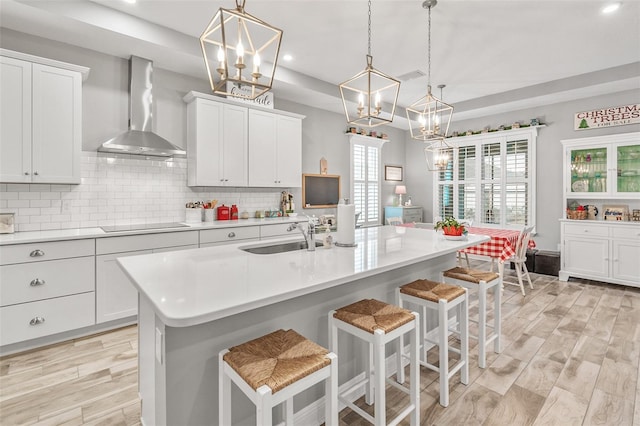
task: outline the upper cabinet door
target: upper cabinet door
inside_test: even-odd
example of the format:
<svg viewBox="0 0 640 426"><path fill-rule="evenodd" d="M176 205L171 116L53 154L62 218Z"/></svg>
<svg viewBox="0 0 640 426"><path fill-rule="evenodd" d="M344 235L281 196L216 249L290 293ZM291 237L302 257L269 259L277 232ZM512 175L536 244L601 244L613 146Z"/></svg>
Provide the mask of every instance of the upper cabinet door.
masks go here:
<svg viewBox="0 0 640 426"><path fill-rule="evenodd" d="M32 69L33 104L32 129L32 163L33 175L32 182L61 183L80 183L80 164L82 117L82 82L81 73L34 63Z"/></svg>
<svg viewBox="0 0 640 426"><path fill-rule="evenodd" d="M223 104L199 99L188 105L187 122L187 147L188 169L188 186L222 186L224 181L222 170L223 165L222 152L222 138Z"/></svg>
<svg viewBox="0 0 640 426"><path fill-rule="evenodd" d="M248 178L247 154L248 146L248 137L247 133L248 117L248 109L245 107L230 105L224 105L223 140L223 168L224 182L225 186L247 186Z"/></svg>
<svg viewBox="0 0 640 426"><path fill-rule="evenodd" d="M301 119L262 111L251 110L249 120L249 186L276 187L301 187L301 163L302 159L301 132Z"/></svg>
<svg viewBox="0 0 640 426"><path fill-rule="evenodd" d="M263 186L270 187L277 186L276 164L277 148L277 115L263 111L251 110L249 120L249 186Z"/></svg>
<svg viewBox="0 0 640 426"><path fill-rule="evenodd" d="M279 186L288 187L300 187L302 176L302 145L301 140L302 128L300 119L286 116L278 116L278 128L277 135L278 139L277 154L277 176Z"/></svg>
<svg viewBox="0 0 640 426"><path fill-rule="evenodd" d="M0 57L0 182L7 182L16 183L31 182L31 63L7 57Z"/></svg>

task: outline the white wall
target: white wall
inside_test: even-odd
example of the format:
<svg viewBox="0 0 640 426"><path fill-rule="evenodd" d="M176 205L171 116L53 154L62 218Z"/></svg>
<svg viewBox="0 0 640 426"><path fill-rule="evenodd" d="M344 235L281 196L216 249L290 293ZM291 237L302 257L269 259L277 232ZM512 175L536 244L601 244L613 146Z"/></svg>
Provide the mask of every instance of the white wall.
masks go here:
<svg viewBox="0 0 640 426"><path fill-rule="evenodd" d="M640 89L548 105L541 107L526 109L503 114L462 121L455 121L455 111L450 132L478 131L487 126L497 128L501 125L510 126L513 122L528 123L531 118L537 118L547 126L539 129L537 151L537 214L536 226L538 234L535 239L538 248L544 250L557 250L557 246L560 242L560 226L558 221L563 215L564 207L562 201L562 149L560 140L640 131L640 124L622 126L599 129L577 131L573 130L573 113L588 110L637 103L640 96ZM433 216L433 192L432 188L433 177L431 172L426 171L422 149L422 143L410 140L407 135L406 159L407 169L412 172L407 178L407 184L413 188L418 187L422 190L414 197L415 204L424 205L427 222Z"/></svg>

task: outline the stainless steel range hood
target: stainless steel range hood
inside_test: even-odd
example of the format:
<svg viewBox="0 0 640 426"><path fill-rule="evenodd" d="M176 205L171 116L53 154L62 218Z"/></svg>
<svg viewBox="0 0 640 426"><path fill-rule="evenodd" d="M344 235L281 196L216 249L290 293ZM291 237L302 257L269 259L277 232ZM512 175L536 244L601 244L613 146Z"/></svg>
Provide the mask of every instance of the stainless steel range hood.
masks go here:
<svg viewBox="0 0 640 426"><path fill-rule="evenodd" d="M152 91L152 84L153 66L152 61L131 55L129 63L130 84L129 89L129 130L105 142L98 148L99 152L134 154L148 156L173 157L186 157L186 151L164 139L153 132Z"/></svg>

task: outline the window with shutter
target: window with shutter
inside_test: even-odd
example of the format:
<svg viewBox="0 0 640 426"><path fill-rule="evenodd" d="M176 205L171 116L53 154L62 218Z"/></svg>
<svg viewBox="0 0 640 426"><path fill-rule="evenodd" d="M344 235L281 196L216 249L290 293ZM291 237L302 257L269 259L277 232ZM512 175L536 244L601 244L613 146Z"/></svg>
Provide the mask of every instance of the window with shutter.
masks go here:
<svg viewBox="0 0 640 426"><path fill-rule="evenodd" d="M525 226L535 223L535 177L532 172L535 168L535 145L537 134L536 127L504 135L482 135L449 139L448 143L453 146L452 161L447 169L435 174L434 190L437 195L434 199L434 219L449 216L453 216L459 219L470 219L476 223L499 227L520 229Z"/></svg>
<svg viewBox="0 0 640 426"><path fill-rule="evenodd" d="M357 224L366 226L380 224L380 217L381 205L380 201L381 181L381 149L382 145L386 140L377 139L365 137L353 138L352 136L351 140L352 166L351 164L353 202L357 213L360 212Z"/></svg>

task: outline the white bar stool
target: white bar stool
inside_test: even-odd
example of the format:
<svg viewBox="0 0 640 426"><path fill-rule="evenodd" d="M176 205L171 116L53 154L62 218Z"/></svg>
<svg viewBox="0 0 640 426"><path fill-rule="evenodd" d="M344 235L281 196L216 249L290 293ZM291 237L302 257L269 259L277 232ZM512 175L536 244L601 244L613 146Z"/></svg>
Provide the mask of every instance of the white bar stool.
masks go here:
<svg viewBox="0 0 640 426"><path fill-rule="evenodd" d="M443 407L447 407L449 403L449 380L456 372L461 371L461 383L467 385L469 381L468 370L468 307L467 290L461 287L427 280L417 280L396 289L396 295L399 306L404 307L406 302L418 305L422 308L422 334L421 339L422 349L422 357L420 364L440 374L440 403ZM427 338L428 331L427 308L436 311L438 318L438 340L434 341ZM400 347L398 351L398 380L400 384L404 382L403 354L404 346L403 338L400 338ZM439 362L438 366L428 362L427 352L429 348L426 343L438 345L439 349ZM450 331L459 335L460 341L460 350L450 347L448 343L448 336ZM448 325L450 309L456 313L457 328L450 329ZM451 369L449 365L449 351L461 355L458 361Z"/></svg>
<svg viewBox="0 0 640 426"><path fill-rule="evenodd" d="M325 381L325 425L330 426L338 426L338 412L337 395L338 391L337 358L335 354L305 338L293 330L278 330L272 333L231 348L222 350L219 355L219 424L227 426L232 424L231 417L231 382L235 383L256 406L256 426L272 426L272 408L283 403L283 413L287 426L293 425L293 396L320 382Z"/></svg>
<svg viewBox="0 0 640 426"><path fill-rule="evenodd" d="M478 336L470 335L470 337L478 339L479 358L478 362L480 368L486 368L486 346L494 341L494 353L501 353L501 309L502 279L499 274L493 272L457 267L441 272L441 281L444 282L445 278L448 283L461 286L469 290L477 290L479 299L478 306L478 320L469 320L478 323ZM493 288L494 300L494 316L492 325L487 325L487 292ZM487 332L492 329L492 333Z"/></svg>
<svg viewBox="0 0 640 426"><path fill-rule="evenodd" d="M338 330L342 330L369 343L369 354L364 379L337 395L339 400L369 422L376 426L389 425L396 425L410 414L410 426L420 425L419 374L419 314L373 299L365 299L329 313L330 350L338 354ZM409 389L387 378L385 370L385 350L386 344L393 341L408 332L412 333L410 355L410 385ZM406 393L410 396L409 404L393 419L387 422L386 417L386 391L385 387L387 383ZM346 396L365 384L365 402L370 406L374 395L375 403L373 417L353 403ZM370 365L373 357L373 371Z"/></svg>

